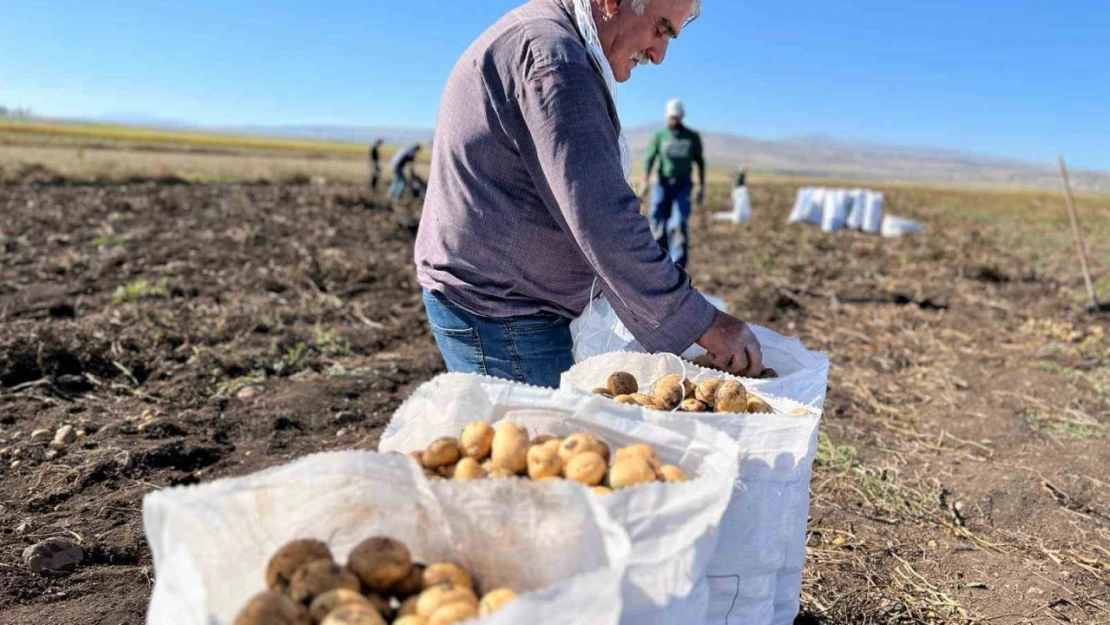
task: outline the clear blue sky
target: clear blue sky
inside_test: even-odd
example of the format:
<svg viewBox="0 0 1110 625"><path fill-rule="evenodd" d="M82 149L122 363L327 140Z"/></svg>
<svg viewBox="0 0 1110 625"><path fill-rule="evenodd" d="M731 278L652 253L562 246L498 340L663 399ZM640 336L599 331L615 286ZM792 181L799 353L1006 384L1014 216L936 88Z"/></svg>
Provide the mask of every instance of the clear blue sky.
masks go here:
<svg viewBox="0 0 1110 625"><path fill-rule="evenodd" d="M963 149L1046 162L1062 150L1075 165L1110 169L1110 3L1106 0L929 0L804 0L782 1L706 0L704 13L673 46L664 66L640 69L621 91L621 116L629 126L657 120L668 97L685 98L691 126L770 139L809 134ZM92 117L118 112L217 125L261 124L433 125L440 89L458 55L487 26L520 0L385 1L381 0L126 2L0 0L0 104L29 106L41 114Z"/></svg>

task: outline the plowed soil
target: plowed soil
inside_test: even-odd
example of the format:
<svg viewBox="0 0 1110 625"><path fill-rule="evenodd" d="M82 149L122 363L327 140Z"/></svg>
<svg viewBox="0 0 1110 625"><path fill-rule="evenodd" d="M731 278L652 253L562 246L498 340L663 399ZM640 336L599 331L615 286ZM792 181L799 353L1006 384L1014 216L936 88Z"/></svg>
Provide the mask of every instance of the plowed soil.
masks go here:
<svg viewBox="0 0 1110 625"><path fill-rule="evenodd" d="M33 176L0 190L0 623L127 625L142 623L154 575L141 521L141 498L153 490L250 472L323 450L373 449L392 412L416 386L444 369L425 322L411 260L414 232L352 185L183 184L172 181L90 184ZM928 234L896 240L784 224L796 186L776 183L753 188L757 219L745 230L704 218L723 203L723 188L694 222L692 274L699 287L726 299L734 312L830 353L833 364L810 517L810 547L802 623L1110 623L1110 326L1077 306L1075 277L1039 261L1036 244L1016 252L977 221L931 212L922 193L891 189L887 207L927 223ZM56 535L81 543L87 556L75 572L59 576L34 575L20 557L27 546ZM70 423L82 438L57 450L49 445L55 431Z"/></svg>

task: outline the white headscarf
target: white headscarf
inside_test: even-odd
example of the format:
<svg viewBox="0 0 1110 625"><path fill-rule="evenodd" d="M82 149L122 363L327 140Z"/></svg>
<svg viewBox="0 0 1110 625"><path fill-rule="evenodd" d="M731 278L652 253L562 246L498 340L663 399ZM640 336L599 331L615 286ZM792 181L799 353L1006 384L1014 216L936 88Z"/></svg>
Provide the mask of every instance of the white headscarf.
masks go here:
<svg viewBox="0 0 1110 625"><path fill-rule="evenodd" d="M595 21L592 14L591 0L572 0L578 29L586 44L589 53L601 70L603 78L615 105L617 101L617 84L611 67L605 55L600 42ZM630 148L622 127L618 140L618 145L626 182L631 178L632 162Z"/></svg>

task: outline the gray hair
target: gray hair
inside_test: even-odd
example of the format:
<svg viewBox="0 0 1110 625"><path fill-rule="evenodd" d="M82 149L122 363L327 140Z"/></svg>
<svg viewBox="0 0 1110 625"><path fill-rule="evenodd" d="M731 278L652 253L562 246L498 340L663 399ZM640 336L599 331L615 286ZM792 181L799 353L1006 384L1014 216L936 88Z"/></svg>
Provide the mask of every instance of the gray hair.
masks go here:
<svg viewBox="0 0 1110 625"><path fill-rule="evenodd" d="M639 15L642 15L646 6L653 0L632 0L632 6L633 12ZM699 16L701 12L702 0L692 0L692 11L686 23L691 22Z"/></svg>

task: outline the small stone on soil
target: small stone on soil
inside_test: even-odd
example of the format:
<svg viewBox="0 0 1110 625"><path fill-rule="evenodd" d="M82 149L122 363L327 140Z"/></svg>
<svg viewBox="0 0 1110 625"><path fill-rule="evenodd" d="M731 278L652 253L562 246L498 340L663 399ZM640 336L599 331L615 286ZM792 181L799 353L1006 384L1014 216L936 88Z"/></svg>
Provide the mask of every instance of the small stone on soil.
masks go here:
<svg viewBox="0 0 1110 625"><path fill-rule="evenodd" d="M37 429L32 432L30 438L31 441L35 441L43 439L49 439L53 434L52 430L46 429Z"/></svg>
<svg viewBox="0 0 1110 625"><path fill-rule="evenodd" d="M22 465L22 461L16 460L12 462L10 466L11 470L15 470L19 469Z"/></svg>
<svg viewBox="0 0 1110 625"><path fill-rule="evenodd" d="M337 412L334 419L337 423L344 424L353 424L362 422L365 418L362 414L355 412L347 411Z"/></svg>
<svg viewBox="0 0 1110 625"><path fill-rule="evenodd" d="M44 574L69 572L75 569L84 557L81 547L69 540L62 538L51 538L24 549L22 556L23 560L33 573L39 573Z"/></svg>
<svg viewBox="0 0 1110 625"><path fill-rule="evenodd" d="M256 388L252 386L248 386L241 389L235 394L238 399L248 399L252 398L256 396L258 392Z"/></svg>

